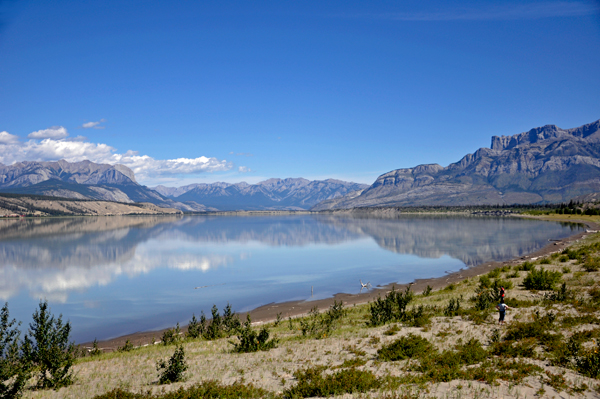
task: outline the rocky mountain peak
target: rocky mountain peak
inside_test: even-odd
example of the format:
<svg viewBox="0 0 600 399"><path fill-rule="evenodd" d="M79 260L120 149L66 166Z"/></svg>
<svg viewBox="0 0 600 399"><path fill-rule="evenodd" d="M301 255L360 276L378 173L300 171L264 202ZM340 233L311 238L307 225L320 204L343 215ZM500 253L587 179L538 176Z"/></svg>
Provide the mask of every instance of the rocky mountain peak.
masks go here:
<svg viewBox="0 0 600 399"><path fill-rule="evenodd" d="M349 195L320 203L313 210L378 206L468 205L561 202L586 193L600 191L600 120L575 128L563 129L554 125L547 125L511 136L492 136L492 149L481 148L444 168L437 164L425 165L394 170L381 175L373 184L358 195Z"/></svg>
<svg viewBox="0 0 600 399"><path fill-rule="evenodd" d="M563 138L587 138L595 133L600 139L600 120L579 127L565 130L560 128L555 125L547 125L540 127L534 128L526 132L510 136L493 136L491 142L491 149L499 151L508 150L516 147L520 145L532 144L548 140L553 140Z"/></svg>

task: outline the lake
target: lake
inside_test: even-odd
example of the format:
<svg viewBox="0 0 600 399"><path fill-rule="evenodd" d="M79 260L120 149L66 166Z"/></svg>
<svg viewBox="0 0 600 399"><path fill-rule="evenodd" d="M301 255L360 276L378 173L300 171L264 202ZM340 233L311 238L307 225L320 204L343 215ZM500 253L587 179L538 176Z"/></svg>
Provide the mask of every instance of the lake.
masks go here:
<svg viewBox="0 0 600 399"><path fill-rule="evenodd" d="M188 322L194 312L198 316L202 310L209 315L213 303L221 309L229 302L237 313L275 302L322 299L341 292L360 293L359 279L374 286L440 276L445 273L491 261L503 261L535 251L548 244L548 240L565 238L583 229L578 225L509 217L407 216L383 218L313 215L288 215L283 216L168 216L84 217L0 220L0 299L8 302L11 316L23 322L21 330L25 332L40 299L47 299L55 316L61 314L72 323L72 338L77 342L106 339L136 332L160 329Z"/></svg>

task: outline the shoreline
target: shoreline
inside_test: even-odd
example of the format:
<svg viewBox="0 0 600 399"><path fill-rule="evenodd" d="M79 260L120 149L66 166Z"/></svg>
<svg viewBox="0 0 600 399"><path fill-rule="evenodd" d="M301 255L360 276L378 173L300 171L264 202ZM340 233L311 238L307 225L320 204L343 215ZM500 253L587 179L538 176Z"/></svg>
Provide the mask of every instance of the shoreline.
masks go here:
<svg viewBox="0 0 600 399"><path fill-rule="evenodd" d="M459 282L488 272L496 268L536 259L562 250L591 233L584 231L557 241L549 241L547 245L537 251L515 258L500 262L492 261L434 278L418 279L411 283L405 284L393 283L382 286L374 287L364 293L355 294L339 293L335 294L331 297L311 301L301 300L269 303L247 312L237 313L241 320L245 320L247 314L251 315L252 325L258 325L276 320L278 313L283 319L300 317L305 315L316 306L321 311L325 310L336 301L343 301L345 307L366 304L394 288L401 291L410 285L415 293L420 293L429 285L434 290L438 290L450 284ZM134 346L144 346L156 344L166 329L138 332L104 340L98 341L99 347L105 352L115 351L129 340ZM600 230L600 224L586 220L582 220L574 218L547 219L525 215L518 215L521 217L561 222L580 223L585 225L587 229ZM76 344L83 348L91 348L92 341ZM187 325L181 327L181 331L185 333L187 329Z"/></svg>

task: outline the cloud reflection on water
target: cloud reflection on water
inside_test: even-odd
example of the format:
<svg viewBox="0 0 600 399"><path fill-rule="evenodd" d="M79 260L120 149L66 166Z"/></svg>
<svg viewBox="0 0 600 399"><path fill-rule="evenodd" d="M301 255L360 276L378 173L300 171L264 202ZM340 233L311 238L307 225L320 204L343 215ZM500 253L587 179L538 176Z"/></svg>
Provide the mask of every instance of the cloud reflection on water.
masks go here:
<svg viewBox="0 0 600 399"><path fill-rule="evenodd" d="M310 245L334 245L371 237L380 247L401 254L411 254L427 258L439 258L447 254L469 266L492 260L509 259L538 249L550 238L559 238L568 235L569 229L556 223L546 223L540 228L544 222L513 218L449 217L408 217L385 219L321 216L287 216L283 217L134 217L4 220L0 222L0 298L5 301L25 290L34 298L44 298L61 303L67 301L70 292L80 292L95 286L107 286L122 274L131 278L162 268L185 271L200 270L204 272L231 264L236 259L247 259L252 255L248 250L253 244L273 247L302 247ZM272 277L275 281L299 274L295 271L286 276ZM228 253L227 245L237 247Z"/></svg>

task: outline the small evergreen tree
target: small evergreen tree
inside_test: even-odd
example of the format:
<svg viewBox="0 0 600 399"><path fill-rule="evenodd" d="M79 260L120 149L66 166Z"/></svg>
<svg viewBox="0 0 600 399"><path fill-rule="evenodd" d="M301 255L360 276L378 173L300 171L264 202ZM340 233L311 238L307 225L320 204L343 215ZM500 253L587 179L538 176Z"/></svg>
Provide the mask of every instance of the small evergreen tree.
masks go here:
<svg viewBox="0 0 600 399"><path fill-rule="evenodd" d="M19 324L14 319L10 320L9 315L8 304L6 302L0 313L0 399L16 398L20 397L23 389L29 377L29 365L22 356L19 348L20 340L20 332L18 329Z"/></svg>
<svg viewBox="0 0 600 399"><path fill-rule="evenodd" d="M99 348L97 339L95 338L92 345L92 350L90 351L90 355L93 356L97 356L101 354L102 354L102 350Z"/></svg>
<svg viewBox="0 0 600 399"><path fill-rule="evenodd" d="M247 352L266 351L276 347L278 340L274 338L270 340L269 339L270 334L265 326L262 327L259 333L252 329L250 316L247 314L247 321L239 328L238 335L239 344L233 341L229 341L234 347L233 351L236 352L249 353Z"/></svg>
<svg viewBox="0 0 600 399"><path fill-rule="evenodd" d="M69 341L70 337L71 326L69 322L63 324L62 314L56 319L50 312L47 301L40 301L39 308L33 315L33 321L23 343L23 353L26 359L39 369L37 386L43 389L67 386L73 383L73 378L71 368L75 359L76 351L74 344Z"/></svg>
<svg viewBox="0 0 600 399"><path fill-rule="evenodd" d="M196 318L194 313L193 316L191 320L188 325L187 336L193 339L196 339L200 337L203 331L202 330L202 325Z"/></svg>
<svg viewBox="0 0 600 399"><path fill-rule="evenodd" d="M183 373L187 370L188 366L185 360L185 356L183 346L178 346L168 363L163 360L157 361L157 370L159 373L159 384L166 384L174 382L182 381L184 377Z"/></svg>

